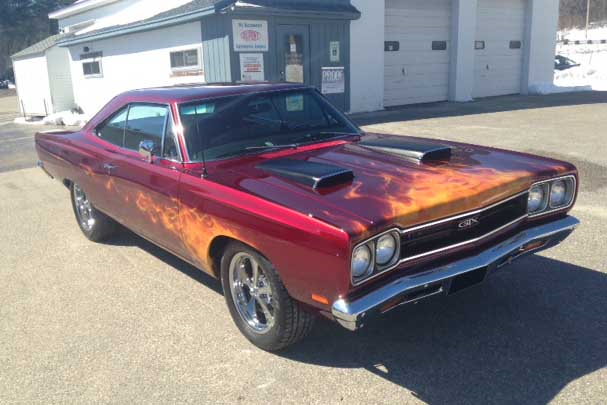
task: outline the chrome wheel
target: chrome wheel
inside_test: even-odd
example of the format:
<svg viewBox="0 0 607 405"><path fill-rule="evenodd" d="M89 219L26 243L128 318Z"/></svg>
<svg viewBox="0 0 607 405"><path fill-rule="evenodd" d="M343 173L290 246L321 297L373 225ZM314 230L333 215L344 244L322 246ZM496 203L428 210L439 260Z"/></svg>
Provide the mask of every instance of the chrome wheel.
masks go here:
<svg viewBox="0 0 607 405"><path fill-rule="evenodd" d="M265 334L273 327L275 320L275 302L271 285L259 263L248 253L241 252L234 255L229 266L229 279L231 294L236 308L240 316L253 331L260 334Z"/></svg>
<svg viewBox="0 0 607 405"><path fill-rule="evenodd" d="M80 224L84 230L89 231L92 229L95 224L95 220L93 212L93 208L90 202L81 188L75 183L73 187L74 197L74 202L76 210L77 218Z"/></svg>

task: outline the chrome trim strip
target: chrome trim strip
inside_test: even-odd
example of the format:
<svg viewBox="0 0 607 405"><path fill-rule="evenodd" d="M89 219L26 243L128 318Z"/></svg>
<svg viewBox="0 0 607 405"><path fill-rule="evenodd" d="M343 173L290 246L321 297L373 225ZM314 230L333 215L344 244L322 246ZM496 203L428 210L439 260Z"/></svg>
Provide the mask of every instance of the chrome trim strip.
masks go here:
<svg viewBox="0 0 607 405"><path fill-rule="evenodd" d="M527 218L527 214L523 216L518 218L479 237L455 244L414 256L408 257L400 260L400 264L420 258L426 256L432 255L447 250L453 249L464 246L470 244L478 242L491 236L517 223L522 221Z"/></svg>
<svg viewBox="0 0 607 405"><path fill-rule="evenodd" d="M545 184L548 183L548 190L547 195L546 206L543 211L539 212L535 214L530 214L528 218L535 218L539 217L559 211L565 210L571 207L575 200L577 193L577 178L573 175L568 175L550 179L535 183L533 183L530 189L537 185ZM568 204L563 206L554 208L550 208L550 196L552 185L551 183L562 179L571 179L573 184L574 191L571 196L571 199Z"/></svg>
<svg viewBox="0 0 607 405"><path fill-rule="evenodd" d="M446 218L425 224L421 225L401 231L401 234L404 234L430 227L462 218L476 215L496 207L530 192L526 190L510 197L483 208L454 216Z"/></svg>
<svg viewBox="0 0 607 405"><path fill-rule="evenodd" d="M484 267L488 267L488 274L495 270L498 266L528 253L524 248L531 243L538 242L545 242L541 247L531 251L537 252L557 245L569 236L580 223L576 218L569 216L562 219L527 229L508 239L484 250L475 255L418 274L406 276L391 282L355 300L339 299L332 304L332 313L336 321L346 328L353 331L358 329L364 325L364 321L374 315L379 315L382 305L389 301L435 283L442 283L446 288L454 277Z"/></svg>

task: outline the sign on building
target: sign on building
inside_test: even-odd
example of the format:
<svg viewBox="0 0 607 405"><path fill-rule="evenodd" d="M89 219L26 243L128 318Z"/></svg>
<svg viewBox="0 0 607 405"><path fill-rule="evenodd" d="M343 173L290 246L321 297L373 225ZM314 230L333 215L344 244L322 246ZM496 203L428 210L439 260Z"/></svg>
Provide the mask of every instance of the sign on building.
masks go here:
<svg viewBox="0 0 607 405"><path fill-rule="evenodd" d="M345 92L345 71L344 67L322 67L322 77L321 90L323 94L339 94Z"/></svg>
<svg viewBox="0 0 607 405"><path fill-rule="evenodd" d="M268 25L267 21L259 20L233 20L233 32L234 52L266 52L269 50L268 31Z"/></svg>
<svg viewBox="0 0 607 405"><path fill-rule="evenodd" d="M240 61L241 81L265 81L264 66L264 55L261 53L240 53Z"/></svg>

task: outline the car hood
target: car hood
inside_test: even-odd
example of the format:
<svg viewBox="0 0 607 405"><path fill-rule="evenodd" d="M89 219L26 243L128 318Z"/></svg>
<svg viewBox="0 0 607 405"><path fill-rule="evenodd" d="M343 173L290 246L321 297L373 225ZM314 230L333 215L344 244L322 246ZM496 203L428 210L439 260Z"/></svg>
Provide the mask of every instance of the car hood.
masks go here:
<svg viewBox="0 0 607 405"><path fill-rule="evenodd" d="M342 229L353 236L365 236L380 229L395 225L404 228L485 207L508 197L527 190L533 182L558 175L575 172L575 167L567 163L531 155L471 145L409 137L369 134L362 137L363 142L392 138L408 139L414 142L428 142L451 147L452 155L448 161L429 163L388 152L363 146L360 142L335 142L221 163L213 178L219 182L322 220ZM354 174L353 178L345 178L342 183L319 188L267 168L267 162L288 160L349 170Z"/></svg>

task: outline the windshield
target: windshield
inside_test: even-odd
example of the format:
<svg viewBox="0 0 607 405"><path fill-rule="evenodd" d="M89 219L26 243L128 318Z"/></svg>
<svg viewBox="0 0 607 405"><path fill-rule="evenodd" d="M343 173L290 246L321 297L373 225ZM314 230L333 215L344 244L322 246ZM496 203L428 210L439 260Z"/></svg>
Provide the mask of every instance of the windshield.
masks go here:
<svg viewBox="0 0 607 405"><path fill-rule="evenodd" d="M205 159L212 160L252 153L260 153L267 150L294 147L304 144L324 141L349 135L361 134L359 129L316 92L309 89L241 96L235 96L180 105L180 114L190 161L203 161L202 151L206 149Z"/></svg>

